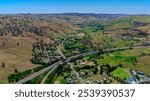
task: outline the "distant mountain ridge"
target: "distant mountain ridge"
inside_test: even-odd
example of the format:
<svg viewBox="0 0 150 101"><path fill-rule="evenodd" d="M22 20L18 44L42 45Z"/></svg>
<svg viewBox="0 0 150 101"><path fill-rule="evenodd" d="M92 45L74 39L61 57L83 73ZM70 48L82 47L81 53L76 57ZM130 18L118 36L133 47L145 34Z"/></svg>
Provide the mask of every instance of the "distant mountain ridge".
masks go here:
<svg viewBox="0 0 150 101"><path fill-rule="evenodd" d="M137 15L119 14L103 14L85 13L65 13L47 14L33 14L27 13L29 14L1 14L0 17L0 34L1 36L5 35L9 35L18 36L18 35L25 36L35 35L42 36L50 36L54 34L61 34L75 31L80 29L80 28L88 23L92 22L110 20L115 21L112 19L117 19L119 22L118 18L123 18L133 16L150 16L148 15ZM13 29L14 27L16 29ZM11 28L12 26L13 28Z"/></svg>
<svg viewBox="0 0 150 101"><path fill-rule="evenodd" d="M126 16L127 15L111 14L104 14L82 13L64 13L60 14L5 14L0 15L0 36L12 34L14 36L22 35L23 36L28 36L25 34L33 34L42 36L43 35L49 36L56 33L59 34L61 34L71 32L80 29L80 25L81 26L84 24L86 24L93 21L98 21L112 19L122 16ZM14 31L13 27L14 28L16 29ZM11 28L12 26L13 28Z"/></svg>

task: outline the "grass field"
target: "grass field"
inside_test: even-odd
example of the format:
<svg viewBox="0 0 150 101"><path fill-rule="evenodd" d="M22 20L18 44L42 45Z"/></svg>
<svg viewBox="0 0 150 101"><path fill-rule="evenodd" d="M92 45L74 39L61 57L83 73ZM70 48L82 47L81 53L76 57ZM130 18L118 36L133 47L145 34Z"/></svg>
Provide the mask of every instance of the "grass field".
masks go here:
<svg viewBox="0 0 150 101"><path fill-rule="evenodd" d="M89 79L94 81L99 80L103 79L101 78L103 77L99 74L95 74L97 75L92 75Z"/></svg>
<svg viewBox="0 0 150 101"><path fill-rule="evenodd" d="M112 72L111 73L112 76L114 77L118 77L123 80L123 79L127 79L131 77L131 75L127 69L122 68L118 68Z"/></svg>
<svg viewBox="0 0 150 101"><path fill-rule="evenodd" d="M63 76L59 75L61 76L58 76L54 83L55 84L66 84L66 81Z"/></svg>

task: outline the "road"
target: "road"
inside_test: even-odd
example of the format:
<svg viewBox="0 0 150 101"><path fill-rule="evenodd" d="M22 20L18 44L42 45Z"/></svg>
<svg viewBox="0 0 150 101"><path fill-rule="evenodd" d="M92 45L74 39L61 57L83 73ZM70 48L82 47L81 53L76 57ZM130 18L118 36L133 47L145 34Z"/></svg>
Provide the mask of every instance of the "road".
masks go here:
<svg viewBox="0 0 150 101"><path fill-rule="evenodd" d="M72 69L73 72L76 76L80 82L81 84L85 84L85 80L80 77L78 72L74 69L74 65L71 63L67 63L69 64L71 69Z"/></svg>
<svg viewBox="0 0 150 101"><path fill-rule="evenodd" d="M71 34L67 35L67 36L60 44L61 47L67 39L67 38L71 36Z"/></svg>
<svg viewBox="0 0 150 101"><path fill-rule="evenodd" d="M43 69L38 72L35 73L30 75L30 76L27 77L15 83L17 84L21 84L33 79L34 78L43 73L53 68L58 66L60 64L67 63L74 59L76 59L80 57L82 58L82 57L90 55L99 53L99 51L94 51L90 52L84 53L69 57L64 60L61 60ZM118 48L104 49L101 51L105 52L114 51L121 50L125 50L130 48L128 47L124 47L122 48Z"/></svg>
<svg viewBox="0 0 150 101"><path fill-rule="evenodd" d="M61 59L60 61L57 62L39 71L33 74L32 74L29 76L15 83L17 84L21 84L26 82L32 79L45 72L53 68L54 67L58 66L58 65L63 63Z"/></svg>
<svg viewBox="0 0 150 101"><path fill-rule="evenodd" d="M46 76L45 75L40 84L44 84L47 78L53 71L54 70L58 67L55 67L47 73Z"/></svg>
<svg viewBox="0 0 150 101"><path fill-rule="evenodd" d="M59 54L64 58L62 59L66 59L65 55L63 53L59 48L58 46L57 49L57 50Z"/></svg>
<svg viewBox="0 0 150 101"><path fill-rule="evenodd" d="M64 58L62 59L66 59L65 54L64 56L63 52L59 49L60 45L61 47L70 35L71 37L70 33L60 44L59 46L58 44L57 50L59 54Z"/></svg>

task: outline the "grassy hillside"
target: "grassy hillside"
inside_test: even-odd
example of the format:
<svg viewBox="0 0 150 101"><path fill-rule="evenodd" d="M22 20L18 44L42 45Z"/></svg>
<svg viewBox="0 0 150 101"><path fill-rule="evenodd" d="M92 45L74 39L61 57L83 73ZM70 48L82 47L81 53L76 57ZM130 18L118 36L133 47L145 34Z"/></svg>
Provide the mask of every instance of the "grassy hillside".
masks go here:
<svg viewBox="0 0 150 101"><path fill-rule="evenodd" d="M134 21L142 22L146 23L150 23L150 16L142 15L140 16L131 16L130 18Z"/></svg>
<svg viewBox="0 0 150 101"><path fill-rule="evenodd" d="M107 25L106 29L109 30L122 29L128 29L134 27L132 20L128 17L124 17L126 18L120 18L110 21L110 23L111 24Z"/></svg>
<svg viewBox="0 0 150 101"><path fill-rule="evenodd" d="M109 24L107 25L106 29L109 30L121 29L125 29L134 28L136 23L134 22L145 23L150 23L150 16L146 16L142 15L144 16L140 15L142 16L137 15L139 16L134 16L122 17L111 20Z"/></svg>
<svg viewBox="0 0 150 101"><path fill-rule="evenodd" d="M29 38L13 37L0 37L0 76L1 74L0 79L0 81L3 83L7 83L7 76L15 72L13 71L16 69L21 72L22 71L32 68L33 68L37 65L33 65L30 61L30 60L32 57L32 43L36 41L35 40L34 38ZM2 63L5 63L5 66L3 67L2 68ZM5 46L1 45L4 43L2 42L5 42ZM17 43L19 43L18 47L17 44Z"/></svg>

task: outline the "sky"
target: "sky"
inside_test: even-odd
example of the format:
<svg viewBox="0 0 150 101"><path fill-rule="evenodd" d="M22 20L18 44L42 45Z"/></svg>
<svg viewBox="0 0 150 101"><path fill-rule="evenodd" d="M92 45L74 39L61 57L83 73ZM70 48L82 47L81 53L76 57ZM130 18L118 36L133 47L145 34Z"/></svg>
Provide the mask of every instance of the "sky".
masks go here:
<svg viewBox="0 0 150 101"><path fill-rule="evenodd" d="M150 14L150 0L0 0L0 14L9 14L28 13L39 14L54 13L95 13L120 14Z"/></svg>

